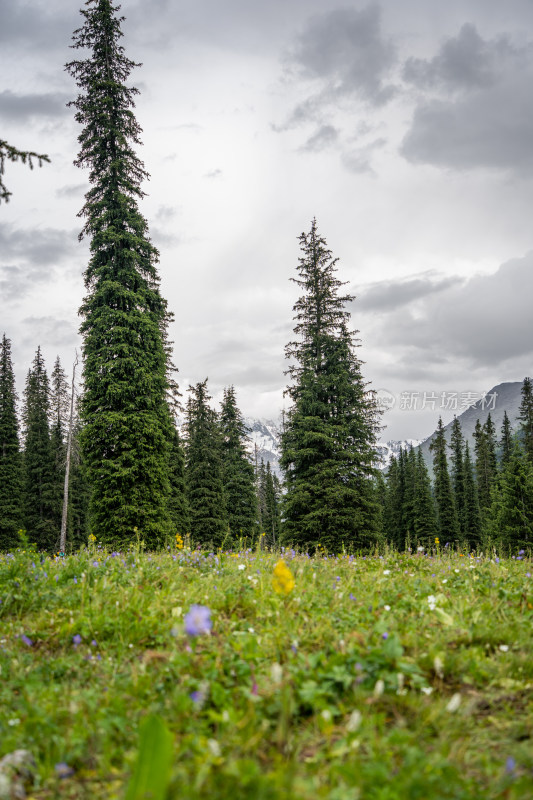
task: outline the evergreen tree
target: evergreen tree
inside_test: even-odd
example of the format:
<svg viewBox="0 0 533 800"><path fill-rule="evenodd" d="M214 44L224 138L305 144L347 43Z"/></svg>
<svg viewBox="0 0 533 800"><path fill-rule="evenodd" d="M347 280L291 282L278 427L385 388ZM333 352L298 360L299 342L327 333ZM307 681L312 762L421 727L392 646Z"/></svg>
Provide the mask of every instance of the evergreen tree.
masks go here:
<svg viewBox="0 0 533 800"><path fill-rule="evenodd" d="M466 504L465 493L466 489L465 472L463 458L464 440L460 422L455 416L451 428L451 440L450 442L452 467L451 472L451 477L456 511L461 535L464 537L466 526Z"/></svg>
<svg viewBox="0 0 533 800"><path fill-rule="evenodd" d="M533 544L533 466L520 447L516 444L510 459L500 476L499 486L493 488L491 505L488 517L488 527L492 540L496 542L508 553L514 553Z"/></svg>
<svg viewBox="0 0 533 800"><path fill-rule="evenodd" d="M216 412L209 406L210 397L207 392L207 380L189 388L190 396L187 404L186 477L187 496L191 520L191 531L194 541L199 544L216 548L222 545L228 537L228 528L225 510L222 475L222 438L218 423Z"/></svg>
<svg viewBox="0 0 533 800"><path fill-rule="evenodd" d="M89 522L90 488L87 477L87 470L80 444L81 423L77 412L74 420L71 451L70 479L67 536L67 549L75 550L87 543L89 532Z"/></svg>
<svg viewBox="0 0 533 800"><path fill-rule="evenodd" d="M220 424L222 436L222 474L226 507L226 514L230 532L235 541L240 537L253 537L257 532L257 500L254 482L254 470L246 449L246 445L248 430L236 402L234 386L229 386L224 392L220 415Z"/></svg>
<svg viewBox="0 0 533 800"><path fill-rule="evenodd" d="M59 541L60 530L57 526L56 487L54 471L55 462L51 447L49 424L49 382L43 358L39 347L28 374L24 397L25 401L23 416L25 431L24 467L25 479L25 525L30 541L36 542L40 549L51 551L55 549Z"/></svg>
<svg viewBox="0 0 533 800"><path fill-rule="evenodd" d="M69 388L66 377L59 358L57 356L50 378L50 436L54 475L54 526L61 529L61 522L63 499L66 458L66 440L68 425L68 418L70 401L69 396Z"/></svg>
<svg viewBox="0 0 533 800"><path fill-rule="evenodd" d="M6 550L16 547L19 542L18 531L22 528L23 512L23 487L22 468L16 407L17 398L11 352L11 342L4 333L0 347L0 550Z"/></svg>
<svg viewBox="0 0 533 800"><path fill-rule="evenodd" d="M482 512L490 506L491 502L491 491L496 478L496 444L494 427L490 413L483 427L477 419L474 433L476 470L479 500Z"/></svg>
<svg viewBox="0 0 533 800"><path fill-rule="evenodd" d="M447 447L442 420L440 417L437 432L430 446L433 453L434 492L436 501L439 536L441 543L446 542L453 544L457 543L460 535L460 531L455 506L452 487L448 470L446 451Z"/></svg>
<svg viewBox="0 0 533 800"><path fill-rule="evenodd" d="M71 104L76 110L75 118L83 127L76 166L90 168L90 187L80 214L85 220L81 236L89 236L91 256L84 278L88 293L81 308L84 343L84 394L82 404L82 445L92 492L91 507L92 527L100 539L107 542L129 542L136 527L149 547L157 544L170 529L168 463L172 437L172 423L166 395L170 385L167 328L170 318L165 300L161 297L157 270L158 252L149 239L147 225L137 206L144 195L140 183L149 176L132 148L140 143L140 128L133 112L136 90L125 84L135 64L125 56L118 8L109 0L88 0L82 12L85 24L73 34L73 48L89 49L90 57L68 63L66 69L76 81L81 93Z"/></svg>
<svg viewBox="0 0 533 800"><path fill-rule="evenodd" d="M480 546L482 537L482 524L478 493L474 473L474 469L472 461L468 441L465 445L463 465L464 467L464 499L463 532L467 547L471 550Z"/></svg>
<svg viewBox="0 0 533 800"><path fill-rule="evenodd" d="M404 490L402 518L403 520L403 534L404 540L403 545L400 549L416 546L416 506L417 472L416 456L412 445L409 449L403 452Z"/></svg>
<svg viewBox="0 0 533 800"><path fill-rule="evenodd" d="M511 425L506 411L504 411L503 421L501 431L502 437L500 441L501 454L500 459L501 469L504 469L510 460L513 450L513 437Z"/></svg>
<svg viewBox="0 0 533 800"><path fill-rule="evenodd" d="M521 423L520 430L522 437L524 450L529 461L533 464L533 390L531 378L526 377L523 382L521 389L522 398L518 418Z"/></svg>
<svg viewBox="0 0 533 800"><path fill-rule="evenodd" d="M437 524L437 519L434 500L431 491L431 484L429 474L423 458L422 450L418 449L416 460L415 484L414 529L416 541L428 549L435 544L435 540L438 536L439 530Z"/></svg>
<svg viewBox="0 0 533 800"><path fill-rule="evenodd" d="M400 451L399 460L392 454L386 475L386 486L385 505L383 511L383 528L385 541L399 550L403 550L405 541L402 516L404 487L403 462L403 458Z"/></svg>
<svg viewBox="0 0 533 800"><path fill-rule="evenodd" d="M269 461L267 462L263 474L263 483L261 487L261 493L264 503L264 508L262 516L262 529L261 533L265 534L263 544L274 547L278 545L280 540L281 524L279 482L276 486L276 477L272 472Z"/></svg>
<svg viewBox="0 0 533 800"><path fill-rule="evenodd" d="M185 454L183 444L177 429L174 429L170 457L169 468L170 490L169 508L172 525L172 531L174 534L178 533L183 537L189 532L191 523L186 491L185 468Z"/></svg>
<svg viewBox="0 0 533 800"><path fill-rule="evenodd" d="M349 312L344 308L353 297L339 294L342 284L336 277L336 262L313 221L310 233L299 236L302 253L298 267L299 278L292 279L304 292L294 306L297 340L287 344L286 355L291 361L288 373L292 381L287 390L292 402L281 441L281 464L285 474L286 492L284 499L284 538L305 548L320 543L329 549L338 550L344 546L366 549L376 541L379 523L372 478L375 473L376 454L377 408L372 394L368 392L361 373L361 362L355 355L356 335L348 330Z"/></svg>

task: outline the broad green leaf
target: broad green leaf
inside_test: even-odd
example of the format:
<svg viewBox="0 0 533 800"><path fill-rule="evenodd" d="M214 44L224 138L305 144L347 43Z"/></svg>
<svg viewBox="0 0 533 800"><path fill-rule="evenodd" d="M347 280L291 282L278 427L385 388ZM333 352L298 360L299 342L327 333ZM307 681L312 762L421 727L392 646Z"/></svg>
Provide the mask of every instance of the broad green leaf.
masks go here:
<svg viewBox="0 0 533 800"><path fill-rule="evenodd" d="M144 720L140 727L139 752L133 774L128 785L125 800L165 800L170 779L173 751L172 735L160 717L156 715L151 715Z"/></svg>

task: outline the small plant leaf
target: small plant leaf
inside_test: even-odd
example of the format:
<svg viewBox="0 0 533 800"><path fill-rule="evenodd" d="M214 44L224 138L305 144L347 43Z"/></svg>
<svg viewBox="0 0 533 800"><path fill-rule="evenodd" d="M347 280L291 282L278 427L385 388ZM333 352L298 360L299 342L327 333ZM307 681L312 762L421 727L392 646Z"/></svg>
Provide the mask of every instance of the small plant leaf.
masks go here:
<svg viewBox="0 0 533 800"><path fill-rule="evenodd" d="M170 779L173 751L172 735L159 715L150 715L141 724L139 734L139 752L132 776L128 785L125 800L165 800Z"/></svg>

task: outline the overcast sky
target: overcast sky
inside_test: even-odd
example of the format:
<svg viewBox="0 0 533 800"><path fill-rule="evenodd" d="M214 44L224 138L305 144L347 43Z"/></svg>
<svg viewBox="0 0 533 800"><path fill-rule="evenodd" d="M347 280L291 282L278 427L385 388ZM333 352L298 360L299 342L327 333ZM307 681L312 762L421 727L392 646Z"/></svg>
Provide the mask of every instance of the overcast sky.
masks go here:
<svg viewBox="0 0 533 800"><path fill-rule="evenodd" d="M442 397L457 391L460 413L464 394L485 392L502 381L516 381L533 372L533 292L533 3L526 0L385 0L380 3L307 0L123 0L126 55L141 64L130 81L140 89L136 113L143 130L142 160L151 176L142 210L159 253L162 290L176 316L172 333L181 389L208 376L212 394L219 400L224 386L233 383L244 414L275 418L284 403L284 346L291 335L299 233L309 230L313 215L339 263L339 276L357 297L351 309L354 328L359 329L365 378L393 399L382 438L424 438L435 429ZM69 48L72 32L82 21L76 0L0 0L0 137L19 147L47 152L53 163L34 170L8 163L4 180L14 197L0 208L0 327L11 339L19 389L39 343L50 370L57 353L70 372L77 336L88 244L76 241L88 172L74 168L79 130L66 104L78 91L62 66L75 56ZM439 398L424 409L424 392ZM454 411L441 409L446 422Z"/></svg>

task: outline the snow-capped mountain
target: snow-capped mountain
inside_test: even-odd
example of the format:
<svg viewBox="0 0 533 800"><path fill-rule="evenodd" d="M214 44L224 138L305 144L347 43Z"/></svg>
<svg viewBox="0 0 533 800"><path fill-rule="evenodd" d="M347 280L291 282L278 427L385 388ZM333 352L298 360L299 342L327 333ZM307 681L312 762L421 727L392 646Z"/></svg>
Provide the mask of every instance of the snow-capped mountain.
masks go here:
<svg viewBox="0 0 533 800"><path fill-rule="evenodd" d="M281 471L279 467L280 447L281 427L282 423L281 418L275 419L263 419L245 418L245 423L250 430L248 450L251 456L253 465L260 464L262 458L265 463L270 463L271 468L274 473L281 477Z"/></svg>
<svg viewBox="0 0 533 800"><path fill-rule="evenodd" d="M404 440L390 440L386 442L378 442L376 446L380 457L380 461L377 466L382 470L387 469L390 463L392 456L398 457L400 450L406 450L410 447L417 447L421 442L421 440L413 439L408 439Z"/></svg>
<svg viewBox="0 0 533 800"><path fill-rule="evenodd" d="M254 463L260 464L261 459L270 463L272 470L281 478L281 471L279 466L280 448L280 441L282 426L282 421L280 417L276 419L264 419L246 418L245 423L250 430L248 450ZM377 443L377 449L380 457L379 468L384 470L388 467L392 455L398 456L400 449L407 449L411 446L415 447L420 444L419 440L413 439L401 440L392 440Z"/></svg>

